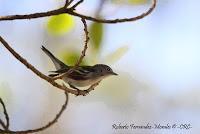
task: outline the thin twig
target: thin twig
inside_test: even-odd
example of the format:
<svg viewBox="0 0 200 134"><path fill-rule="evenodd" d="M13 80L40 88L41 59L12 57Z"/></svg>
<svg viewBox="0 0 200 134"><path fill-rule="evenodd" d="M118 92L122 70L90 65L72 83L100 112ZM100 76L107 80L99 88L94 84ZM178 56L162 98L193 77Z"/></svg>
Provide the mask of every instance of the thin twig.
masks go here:
<svg viewBox="0 0 200 134"><path fill-rule="evenodd" d="M0 124L5 131L7 128L5 124L1 118L0 120ZM0 130L1 130L1 129L0 128Z"/></svg>
<svg viewBox="0 0 200 134"><path fill-rule="evenodd" d="M47 124L42 127L35 129L26 130L22 131L18 131L4 130L0 130L0 133L16 134L23 133L33 133L38 132L44 130L48 128L57 122L59 118L62 114L66 108L66 107L68 103L68 94L69 93L65 92L65 102L62 106L60 111L59 112L52 121L51 121Z"/></svg>
<svg viewBox="0 0 200 134"><path fill-rule="evenodd" d="M71 1L67 0L66 0L63 8L67 8L74 0L69 0Z"/></svg>
<svg viewBox="0 0 200 134"><path fill-rule="evenodd" d="M64 13L67 13L71 15L76 16L80 18L83 18L87 20L94 21L100 23L107 23L109 24L118 23L134 21L141 19L147 16L155 9L157 2L156 0L152 0L153 2L150 8L145 12L135 17L120 19L114 19L110 20L97 18L81 14L74 11L73 9L69 8L63 8L63 7L58 9L45 12L29 14L25 15L12 15L4 16L0 17L0 21L12 20L25 19L31 19L44 17L56 15Z"/></svg>
<svg viewBox="0 0 200 134"><path fill-rule="evenodd" d="M34 19L38 18L51 16L60 14L64 13L68 10L70 9L59 8L59 9L49 11L45 12L37 13L22 15L14 15L2 16L0 17L0 21L17 20L26 19Z"/></svg>
<svg viewBox="0 0 200 134"><path fill-rule="evenodd" d="M116 23L131 22L136 21L142 19L147 16L155 9L157 1L155 0L153 0L153 3L151 7L145 12L140 15L136 16L137 17L128 18L118 19L114 19L110 20L97 18L89 16L84 15L71 10L70 9L68 13L72 15L77 16L81 18L83 18L87 20L94 21L100 23L105 23L112 24Z"/></svg>
<svg viewBox="0 0 200 134"><path fill-rule="evenodd" d="M79 59L73 68L68 71L67 72L60 75L56 77L51 78L55 80L57 79L61 79L65 76L69 75L71 73L76 69L78 68L84 57L86 53L87 48L88 48L89 37L88 33L89 34L87 27L87 23L86 23L85 19L82 18L81 20L84 26L85 39L84 48L81 53L81 55Z"/></svg>
<svg viewBox="0 0 200 134"><path fill-rule="evenodd" d="M2 99L3 98L0 98L0 102L3 108L6 121L6 126L5 124L6 130L8 130L9 126L9 117L7 112L6 107Z"/></svg>
<svg viewBox="0 0 200 134"><path fill-rule="evenodd" d="M68 6L69 0L65 0L64 8L65 7L66 8Z"/></svg>
<svg viewBox="0 0 200 134"><path fill-rule="evenodd" d="M89 38L89 34L88 36L89 33L87 28L87 24L85 19L83 17L81 20L84 26L85 40L84 48L80 57L78 61L75 66L77 66L77 68L82 61L86 53L86 51L88 47L87 44L88 46Z"/></svg>
<svg viewBox="0 0 200 134"><path fill-rule="evenodd" d="M74 10L79 4L80 4L85 0L81 0L79 1L74 5L70 8Z"/></svg>
<svg viewBox="0 0 200 134"><path fill-rule="evenodd" d="M88 93L95 89L96 85L97 87L101 81L98 82L90 86L91 87L85 90L82 90L86 92L86 94L84 96L88 94L90 94Z"/></svg>

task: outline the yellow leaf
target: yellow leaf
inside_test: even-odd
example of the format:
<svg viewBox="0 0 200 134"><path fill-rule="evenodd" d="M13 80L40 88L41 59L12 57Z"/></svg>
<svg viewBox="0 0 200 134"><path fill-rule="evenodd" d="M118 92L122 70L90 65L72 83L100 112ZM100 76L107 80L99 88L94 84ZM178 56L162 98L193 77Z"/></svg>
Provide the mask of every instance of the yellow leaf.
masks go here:
<svg viewBox="0 0 200 134"><path fill-rule="evenodd" d="M58 15L50 17L49 21L48 19L47 28L48 32L54 35L61 35L70 31L73 29L75 24L74 19L71 15L65 14L61 14L59 15Z"/></svg>
<svg viewBox="0 0 200 134"><path fill-rule="evenodd" d="M129 3L132 4L144 4L148 2L148 0L129 0Z"/></svg>
<svg viewBox="0 0 200 134"><path fill-rule="evenodd" d="M128 51L129 47L127 46L123 46L119 48L112 53L105 57L105 62L110 63L114 63L120 59L123 55L126 55L124 54Z"/></svg>
<svg viewBox="0 0 200 134"><path fill-rule="evenodd" d="M71 66L75 65L78 60L80 57L80 52L71 50L72 51L66 52L65 50L62 54L61 52L61 58L64 63ZM85 58L84 58L81 63L81 65L85 65L86 63L86 62Z"/></svg>
<svg viewBox="0 0 200 134"><path fill-rule="evenodd" d="M0 83L0 97L2 98L5 103L10 103L10 98L14 97L12 95L11 89L10 89L8 84L6 83Z"/></svg>
<svg viewBox="0 0 200 134"><path fill-rule="evenodd" d="M129 4L134 5L139 5L147 3L149 0L112 0L113 3L118 4L128 4L131 5Z"/></svg>
<svg viewBox="0 0 200 134"><path fill-rule="evenodd" d="M95 49L93 50L99 50L100 49L103 37L103 30L104 28L102 23L97 23L95 22L91 24L90 29L90 33L89 31L90 35L90 36L93 48Z"/></svg>

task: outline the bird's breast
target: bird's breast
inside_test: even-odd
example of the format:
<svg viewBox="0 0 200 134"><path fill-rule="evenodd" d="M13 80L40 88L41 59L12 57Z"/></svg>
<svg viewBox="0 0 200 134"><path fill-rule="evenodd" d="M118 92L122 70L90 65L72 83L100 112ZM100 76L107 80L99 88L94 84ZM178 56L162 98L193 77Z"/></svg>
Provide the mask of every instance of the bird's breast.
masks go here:
<svg viewBox="0 0 200 134"><path fill-rule="evenodd" d="M75 86L82 87L89 86L93 84L98 82L99 81L103 79L101 78L97 78L91 79L87 80L89 79L85 80L76 80L68 78L64 78L63 80L67 83L69 83Z"/></svg>

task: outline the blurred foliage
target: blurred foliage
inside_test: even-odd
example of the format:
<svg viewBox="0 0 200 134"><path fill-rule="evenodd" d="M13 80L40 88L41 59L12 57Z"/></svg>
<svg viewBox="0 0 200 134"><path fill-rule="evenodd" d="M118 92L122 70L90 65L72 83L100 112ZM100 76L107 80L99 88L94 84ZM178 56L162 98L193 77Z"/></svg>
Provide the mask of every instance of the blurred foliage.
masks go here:
<svg viewBox="0 0 200 134"><path fill-rule="evenodd" d="M133 91L135 94L136 90L134 87L135 86L133 82L134 81L132 77L129 74L121 72L117 72L120 74L120 77L115 76L111 77L108 79L103 81L101 85L101 90L98 91L104 96L104 99L109 100L106 102L110 103L108 102L115 104L126 104L130 103L130 99L132 95ZM111 84L111 83L115 83L116 84Z"/></svg>
<svg viewBox="0 0 200 134"><path fill-rule="evenodd" d="M117 62L120 58L126 54L129 48L128 46L123 46L119 48L112 53L111 53L107 56L105 57L104 61L107 63L112 63L110 64Z"/></svg>
<svg viewBox="0 0 200 134"><path fill-rule="evenodd" d="M104 30L103 24L101 23L99 23L93 22L90 27L89 31L92 44L93 47L96 52L100 49L102 42Z"/></svg>
<svg viewBox="0 0 200 134"><path fill-rule="evenodd" d="M148 0L129 0L127 1L131 4L144 4L148 2Z"/></svg>
<svg viewBox="0 0 200 134"><path fill-rule="evenodd" d="M48 19L47 28L48 32L54 35L61 35L68 32L74 28L75 22L74 18L70 15L66 14L61 14L59 15L58 15L50 17L49 21Z"/></svg>
<svg viewBox="0 0 200 134"><path fill-rule="evenodd" d="M104 32L104 24L100 23L92 22L90 26L89 24L89 34L91 45L90 49L93 54L89 61L85 58L83 60L81 64L81 65L85 65L89 63L97 64L95 63L99 62L99 59L98 55L100 52L101 47L102 49L102 44ZM47 27L48 32L56 36L59 35L66 34L64 33L68 32L74 28L75 22L74 17L67 14L61 14L59 15L53 16L48 20ZM76 63L80 56L80 51L77 51L74 50L66 52L61 52L62 61L69 65L73 65ZM103 62L112 63L116 62L117 61L128 51L128 47L126 46L125 46L118 48L116 51L110 54L106 57L102 57L104 58ZM94 62L90 62L91 61L96 61Z"/></svg>
<svg viewBox="0 0 200 134"><path fill-rule="evenodd" d="M61 58L64 63L68 65L72 65L76 64L76 63L80 57L80 52L79 51L75 51L71 50L73 51L69 51L67 52L65 51L61 53ZM81 63L80 65L86 65L86 58L84 58Z"/></svg>
<svg viewBox="0 0 200 134"><path fill-rule="evenodd" d="M119 4L123 4L136 5L144 4L148 2L150 0L112 0L112 3Z"/></svg>
<svg viewBox="0 0 200 134"><path fill-rule="evenodd" d="M12 96L11 89L10 89L8 84L4 83L1 83L0 86L0 96L3 100L4 102L8 104L11 100L10 98L12 98Z"/></svg>
<svg viewBox="0 0 200 134"><path fill-rule="evenodd" d="M90 27L89 31L92 44L92 51L96 52L93 54L97 54L101 51L99 51L102 46L103 37L104 31L104 25L102 23L98 23L94 22L90 25ZM123 46L119 48L115 51L107 56L103 58L103 62L112 63L113 63L119 60L128 50L128 46ZM95 59L99 57L93 56L93 61L97 61L98 63L99 59Z"/></svg>

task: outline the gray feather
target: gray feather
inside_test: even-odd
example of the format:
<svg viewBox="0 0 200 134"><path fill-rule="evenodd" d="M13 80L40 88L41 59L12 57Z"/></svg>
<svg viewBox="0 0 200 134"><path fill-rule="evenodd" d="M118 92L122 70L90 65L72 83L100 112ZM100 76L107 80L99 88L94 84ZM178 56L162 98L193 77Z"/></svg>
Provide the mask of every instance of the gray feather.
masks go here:
<svg viewBox="0 0 200 134"><path fill-rule="evenodd" d="M54 64L57 71L58 70L64 68L70 68L68 66L58 59L48 50L43 46L40 48L46 53L44 54L48 55Z"/></svg>

